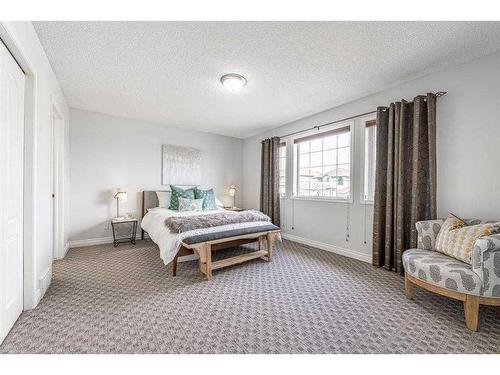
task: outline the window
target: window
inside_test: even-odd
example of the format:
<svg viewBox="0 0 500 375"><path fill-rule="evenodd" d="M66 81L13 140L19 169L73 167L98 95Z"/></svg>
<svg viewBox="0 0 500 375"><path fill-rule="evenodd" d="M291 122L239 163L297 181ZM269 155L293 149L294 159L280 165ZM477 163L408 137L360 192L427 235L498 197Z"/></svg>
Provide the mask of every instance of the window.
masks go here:
<svg viewBox="0 0 500 375"><path fill-rule="evenodd" d="M294 196L299 197L311 197L327 199L336 199L347 200L352 196L351 191L351 125L344 124L333 129L294 139Z"/></svg>
<svg viewBox="0 0 500 375"><path fill-rule="evenodd" d="M286 195L286 144L285 142L281 142L279 146L279 193L281 197L285 197Z"/></svg>
<svg viewBox="0 0 500 375"><path fill-rule="evenodd" d="M364 157L364 172L363 181L364 179L363 198L364 202L369 202L369 203L374 201L375 182L376 154L376 119L371 119L366 121L365 120L364 136L365 140Z"/></svg>

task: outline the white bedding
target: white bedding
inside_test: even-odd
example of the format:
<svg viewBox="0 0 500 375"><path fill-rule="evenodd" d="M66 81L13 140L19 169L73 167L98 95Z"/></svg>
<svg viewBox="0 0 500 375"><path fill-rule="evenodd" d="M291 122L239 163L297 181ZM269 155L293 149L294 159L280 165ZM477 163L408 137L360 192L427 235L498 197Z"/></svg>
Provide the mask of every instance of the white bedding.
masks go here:
<svg viewBox="0 0 500 375"><path fill-rule="evenodd" d="M175 216L190 216L212 214L210 213L219 212L222 210L192 211L180 212L158 207L148 210L141 223L142 229L146 231L150 237L158 246L160 250L160 256L165 265L172 261L180 248L182 244L182 239L194 235L220 231L243 228L253 226L268 225L268 222L250 222L246 223L230 224L208 228L192 230L181 233L172 233L166 226L165 221L168 217Z"/></svg>

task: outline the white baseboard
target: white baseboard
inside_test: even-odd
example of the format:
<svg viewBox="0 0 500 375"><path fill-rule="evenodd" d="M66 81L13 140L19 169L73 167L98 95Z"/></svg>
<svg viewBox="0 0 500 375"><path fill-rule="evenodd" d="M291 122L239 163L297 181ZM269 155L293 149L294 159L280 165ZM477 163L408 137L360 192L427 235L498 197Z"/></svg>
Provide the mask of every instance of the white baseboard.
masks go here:
<svg viewBox="0 0 500 375"><path fill-rule="evenodd" d="M38 282L36 296L36 304L38 304L40 300L41 300L48 289L50 285L52 277L52 266L49 266L43 274L39 277Z"/></svg>
<svg viewBox="0 0 500 375"><path fill-rule="evenodd" d="M63 258L65 257L67 253L70 248L70 243L69 241L65 244L63 252Z"/></svg>
<svg viewBox="0 0 500 375"><path fill-rule="evenodd" d="M347 249L330 244L324 243L310 239L305 238L290 234L286 233L281 233L282 238L285 239L307 245L324 250L348 257L356 259L364 262L371 263L372 259L370 255L361 253L348 249Z"/></svg>
<svg viewBox="0 0 500 375"><path fill-rule="evenodd" d="M97 245L113 243L113 237L104 237L102 238L98 238L82 240L77 240L69 241L65 248L65 255L69 248L82 247ZM197 260L198 256L194 254L182 256L178 258L178 262L183 262ZM135 240L140 240L142 236L137 235ZM149 237L146 233L144 239L149 239Z"/></svg>
<svg viewBox="0 0 500 375"><path fill-rule="evenodd" d="M69 241L69 248L79 247L83 247L97 245L113 243L113 237L101 237L103 238L98 238L79 240L73 240ZM136 240L140 240L141 238L140 232L137 236L136 234Z"/></svg>

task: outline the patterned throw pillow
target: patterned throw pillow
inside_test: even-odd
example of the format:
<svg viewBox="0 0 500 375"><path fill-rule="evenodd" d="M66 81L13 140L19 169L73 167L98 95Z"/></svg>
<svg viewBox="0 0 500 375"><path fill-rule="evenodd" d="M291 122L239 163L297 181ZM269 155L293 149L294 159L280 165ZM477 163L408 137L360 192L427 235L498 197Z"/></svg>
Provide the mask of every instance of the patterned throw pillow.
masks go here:
<svg viewBox="0 0 500 375"><path fill-rule="evenodd" d="M196 187L195 190L195 196L197 199L202 198L204 199L203 204L203 210L216 210L217 208L215 196L213 189L203 190L200 189Z"/></svg>
<svg viewBox="0 0 500 375"><path fill-rule="evenodd" d="M201 211L202 209L204 198L198 199L179 198L181 197L178 198L179 204L179 211Z"/></svg>
<svg viewBox="0 0 500 375"><path fill-rule="evenodd" d="M170 185L171 189L171 197L169 209L172 210L178 210L179 208L178 198L184 198L193 199L195 198L194 189L195 188L185 189L187 190L174 186L175 185Z"/></svg>
<svg viewBox="0 0 500 375"><path fill-rule="evenodd" d="M500 223L489 223L467 226L465 222L452 214L449 214L438 235L436 242L436 250L466 263L471 264L471 254L475 241L480 237L490 235L499 231Z"/></svg>

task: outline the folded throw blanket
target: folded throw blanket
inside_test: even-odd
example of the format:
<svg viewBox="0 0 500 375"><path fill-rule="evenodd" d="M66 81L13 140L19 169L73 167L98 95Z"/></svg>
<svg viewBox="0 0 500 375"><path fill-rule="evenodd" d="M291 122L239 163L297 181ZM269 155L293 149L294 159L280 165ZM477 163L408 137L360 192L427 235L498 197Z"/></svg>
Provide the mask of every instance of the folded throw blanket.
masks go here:
<svg viewBox="0 0 500 375"><path fill-rule="evenodd" d="M167 218L165 222L166 226L170 229L171 232L178 233L199 229L231 224L250 222L270 222L270 218L266 215L256 210L247 210L242 212L226 211L205 215L183 216L175 216Z"/></svg>

